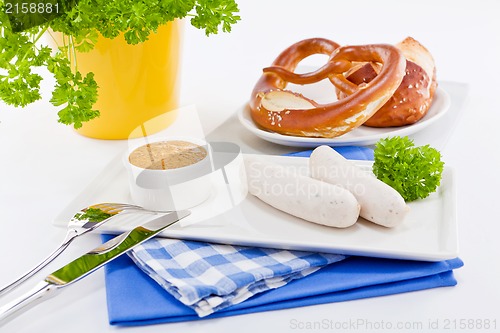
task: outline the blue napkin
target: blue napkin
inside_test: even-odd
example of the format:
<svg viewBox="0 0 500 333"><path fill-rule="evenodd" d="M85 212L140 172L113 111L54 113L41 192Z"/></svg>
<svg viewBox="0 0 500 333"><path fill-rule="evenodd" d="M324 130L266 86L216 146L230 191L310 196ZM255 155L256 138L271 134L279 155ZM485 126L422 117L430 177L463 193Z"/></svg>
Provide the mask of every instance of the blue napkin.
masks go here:
<svg viewBox="0 0 500 333"><path fill-rule="evenodd" d="M252 297L241 303L224 308L204 318L214 318L249 313L349 300L393 294L445 286L454 286L457 282L453 275L453 270L462 266L462 262L459 258L440 262L425 262L357 257L350 257L346 259L326 266L304 278L289 281L279 288L266 291ZM183 304L147 275L128 256L122 256L106 266L105 271L109 322L113 325L130 326L194 320L200 319L196 309ZM335 149L348 158L364 160L373 158L373 150L361 147L341 147ZM311 152L298 152L289 155L308 156ZM103 236L105 240L112 236Z"/></svg>

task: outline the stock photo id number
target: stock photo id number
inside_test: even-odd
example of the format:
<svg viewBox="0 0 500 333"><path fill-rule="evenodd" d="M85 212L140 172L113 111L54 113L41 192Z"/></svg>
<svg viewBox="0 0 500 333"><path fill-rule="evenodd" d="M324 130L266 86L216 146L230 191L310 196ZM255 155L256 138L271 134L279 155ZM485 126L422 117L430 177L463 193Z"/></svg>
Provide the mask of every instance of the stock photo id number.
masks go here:
<svg viewBox="0 0 500 333"><path fill-rule="evenodd" d="M13 31L16 32L22 31L44 23L53 19L75 4L78 0L5 0L3 8L4 11L7 15Z"/></svg>
<svg viewBox="0 0 500 333"><path fill-rule="evenodd" d="M353 331L367 331L371 332L382 331L382 332L391 331L401 332L406 331L448 331L452 332L465 331L482 331L486 332L491 331L498 331L497 319L493 318L430 318L427 320L412 320L402 321L380 320L373 320L362 318L357 318L345 320L332 320L326 319L314 321L302 321L295 319L290 320L289 324L289 328L293 330L312 331L342 331L346 330Z"/></svg>

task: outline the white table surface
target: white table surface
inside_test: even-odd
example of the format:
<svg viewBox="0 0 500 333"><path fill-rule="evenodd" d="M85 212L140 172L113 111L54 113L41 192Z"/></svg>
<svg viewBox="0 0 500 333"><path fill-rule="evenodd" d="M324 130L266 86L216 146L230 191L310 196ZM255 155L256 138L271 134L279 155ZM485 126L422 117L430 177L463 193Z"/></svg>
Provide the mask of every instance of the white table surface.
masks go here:
<svg viewBox="0 0 500 333"><path fill-rule="evenodd" d="M122 331L133 333L162 332L260 332L334 331L335 325L343 326L342 332L385 331L383 327L403 325L398 332L446 331L444 323L465 320L468 324L465 329L455 328L447 331L500 332L500 266L499 217L497 213L500 159L498 139L500 80L500 67L496 62L500 57L500 1L395 1L275 0L261 1L239 0L242 21L235 26L233 32L206 38L203 33L187 25L185 31L182 74L182 105L196 104L205 130L214 137L234 136L248 150L277 153L295 150L266 143L246 132L234 119L234 112L246 101L262 67L268 65L281 50L300 39L319 36L332 39L342 44L374 43L378 42L395 43L409 35L421 41L433 53L438 67L438 79L455 92L454 116L440 123L439 128L417 138L419 142L428 141L441 149L446 163L457 169L460 254L466 266L456 271L457 286L361 300L193 322L126 328L108 326L103 269L0 328L0 332L32 333L77 333ZM125 141L102 141L83 137L56 121L56 112L46 100L22 110L0 105L0 268L0 286L10 282L49 253L63 238L65 231L52 225L54 218L109 161L127 145ZM55 268L98 244L100 240L97 235L88 235L74 243L50 268ZM309 324L322 325L316 330L306 329ZM371 330L366 325L349 326L353 322L374 326ZM15 295L0 299L2 303ZM487 319L491 328L484 327ZM221 134L220 128L229 129Z"/></svg>

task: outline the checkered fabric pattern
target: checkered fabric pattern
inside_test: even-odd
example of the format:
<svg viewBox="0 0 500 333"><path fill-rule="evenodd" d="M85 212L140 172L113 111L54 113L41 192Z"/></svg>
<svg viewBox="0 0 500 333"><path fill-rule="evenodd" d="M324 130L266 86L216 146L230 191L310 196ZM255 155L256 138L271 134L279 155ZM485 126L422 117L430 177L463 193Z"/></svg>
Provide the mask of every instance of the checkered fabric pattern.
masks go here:
<svg viewBox="0 0 500 333"><path fill-rule="evenodd" d="M130 251L129 255L139 267L178 300L195 310L199 317L203 317L232 305L240 303L256 294L285 285L292 280L304 277L331 263L345 259L343 255L235 246L204 243L200 242L155 238L141 245Z"/></svg>

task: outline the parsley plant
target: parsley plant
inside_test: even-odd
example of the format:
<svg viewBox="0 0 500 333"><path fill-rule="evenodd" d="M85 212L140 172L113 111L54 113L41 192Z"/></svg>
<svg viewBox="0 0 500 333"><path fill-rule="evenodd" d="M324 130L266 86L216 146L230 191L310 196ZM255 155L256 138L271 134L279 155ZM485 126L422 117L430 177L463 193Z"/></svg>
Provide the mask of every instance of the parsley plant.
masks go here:
<svg viewBox="0 0 500 333"><path fill-rule="evenodd" d="M123 33L125 39L130 45L146 41L152 32L156 32L159 26L178 18L190 17L192 26L205 30L206 35L218 33L220 29L225 32L231 32L231 26L241 19L237 14L239 10L234 0L58 0L64 10L58 15L38 25L19 31L12 28L6 9L6 3L10 0L0 0L0 99L6 103L18 107L23 107L40 99L40 84L42 77L32 71L36 67L45 67L54 75L56 82L50 102L59 109L59 122L79 128L84 122L99 116L99 111L92 108L98 97L97 91L98 85L91 72L84 76L78 70L75 51L87 52L93 49L99 34L107 38L114 38ZM64 44L54 52L47 46L39 45L40 38L49 30L63 33Z"/></svg>

